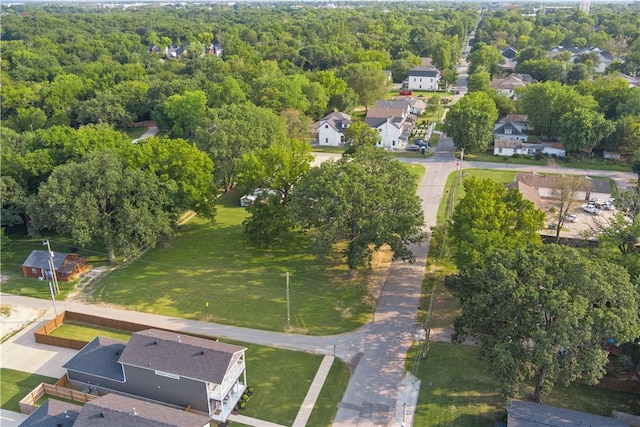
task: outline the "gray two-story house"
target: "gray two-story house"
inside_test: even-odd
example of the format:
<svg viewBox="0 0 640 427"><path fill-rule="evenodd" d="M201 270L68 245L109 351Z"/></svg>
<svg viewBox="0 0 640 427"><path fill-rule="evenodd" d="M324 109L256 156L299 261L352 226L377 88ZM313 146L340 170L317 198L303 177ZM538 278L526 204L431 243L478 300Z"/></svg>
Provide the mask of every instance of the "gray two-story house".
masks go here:
<svg viewBox="0 0 640 427"><path fill-rule="evenodd" d="M65 365L70 382L85 388L107 392L112 391L194 410L208 414L213 420L225 422L246 388L245 348L238 346L166 331L149 329L134 333L128 343L103 337L96 337Z"/></svg>

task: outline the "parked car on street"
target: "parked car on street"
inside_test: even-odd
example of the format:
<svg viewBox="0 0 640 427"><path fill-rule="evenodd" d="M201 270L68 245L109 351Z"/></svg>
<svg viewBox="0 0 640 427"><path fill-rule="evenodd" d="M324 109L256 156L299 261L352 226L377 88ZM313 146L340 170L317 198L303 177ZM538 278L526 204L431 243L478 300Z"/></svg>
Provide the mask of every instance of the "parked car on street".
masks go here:
<svg viewBox="0 0 640 427"><path fill-rule="evenodd" d="M566 220L569 222L574 223L579 221L579 217L575 214L571 214L567 216Z"/></svg>
<svg viewBox="0 0 640 427"><path fill-rule="evenodd" d="M406 151L420 151L421 146L414 144L406 147Z"/></svg>
<svg viewBox="0 0 640 427"><path fill-rule="evenodd" d="M582 206L582 208L584 211L594 215L599 215L601 212L601 210L594 205L590 204L586 204Z"/></svg>

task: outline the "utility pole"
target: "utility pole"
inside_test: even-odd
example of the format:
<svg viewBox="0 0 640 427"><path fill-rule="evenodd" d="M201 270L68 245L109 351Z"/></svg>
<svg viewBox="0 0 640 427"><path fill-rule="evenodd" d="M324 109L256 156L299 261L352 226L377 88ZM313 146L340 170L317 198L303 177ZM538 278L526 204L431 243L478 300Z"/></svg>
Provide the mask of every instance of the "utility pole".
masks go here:
<svg viewBox="0 0 640 427"><path fill-rule="evenodd" d="M286 289L287 309L287 330L291 329L290 328L290 298L289 293L290 281L290 277L289 272L286 272Z"/></svg>
<svg viewBox="0 0 640 427"><path fill-rule="evenodd" d="M55 292L58 293L60 292L57 277L55 271L54 253L51 251L50 244L49 240L45 240L42 245L46 245L48 250L49 256L48 262L51 279Z"/></svg>
<svg viewBox="0 0 640 427"><path fill-rule="evenodd" d="M460 161L459 176L459 185L461 185L462 176L462 172L464 155L464 148L462 148L461 151Z"/></svg>

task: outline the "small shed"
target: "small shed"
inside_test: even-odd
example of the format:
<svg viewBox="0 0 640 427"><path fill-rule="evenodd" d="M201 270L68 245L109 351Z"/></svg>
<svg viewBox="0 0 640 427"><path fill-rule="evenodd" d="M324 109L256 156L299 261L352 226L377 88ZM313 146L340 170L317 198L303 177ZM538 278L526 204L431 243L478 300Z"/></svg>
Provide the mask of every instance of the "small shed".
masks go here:
<svg viewBox="0 0 640 427"><path fill-rule="evenodd" d="M54 261L54 269L56 276L59 281L68 281L72 280L89 268L86 258L77 254L73 254L57 252L52 252ZM33 250L29 256L22 265L23 276L27 277L38 278L42 280L48 279L50 275L49 259L50 255L49 251L43 250Z"/></svg>

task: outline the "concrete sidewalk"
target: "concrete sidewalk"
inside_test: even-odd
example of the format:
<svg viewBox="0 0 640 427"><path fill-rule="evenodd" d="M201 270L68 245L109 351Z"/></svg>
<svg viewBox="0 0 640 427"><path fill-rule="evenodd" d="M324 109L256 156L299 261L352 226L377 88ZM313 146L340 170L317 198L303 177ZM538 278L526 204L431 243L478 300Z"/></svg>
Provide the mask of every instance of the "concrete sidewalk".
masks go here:
<svg viewBox="0 0 640 427"><path fill-rule="evenodd" d="M318 370L310 386L306 396L293 424L293 427L305 427L311 415L318 397L322 389L334 360L334 356L325 356L322 361Z"/></svg>

